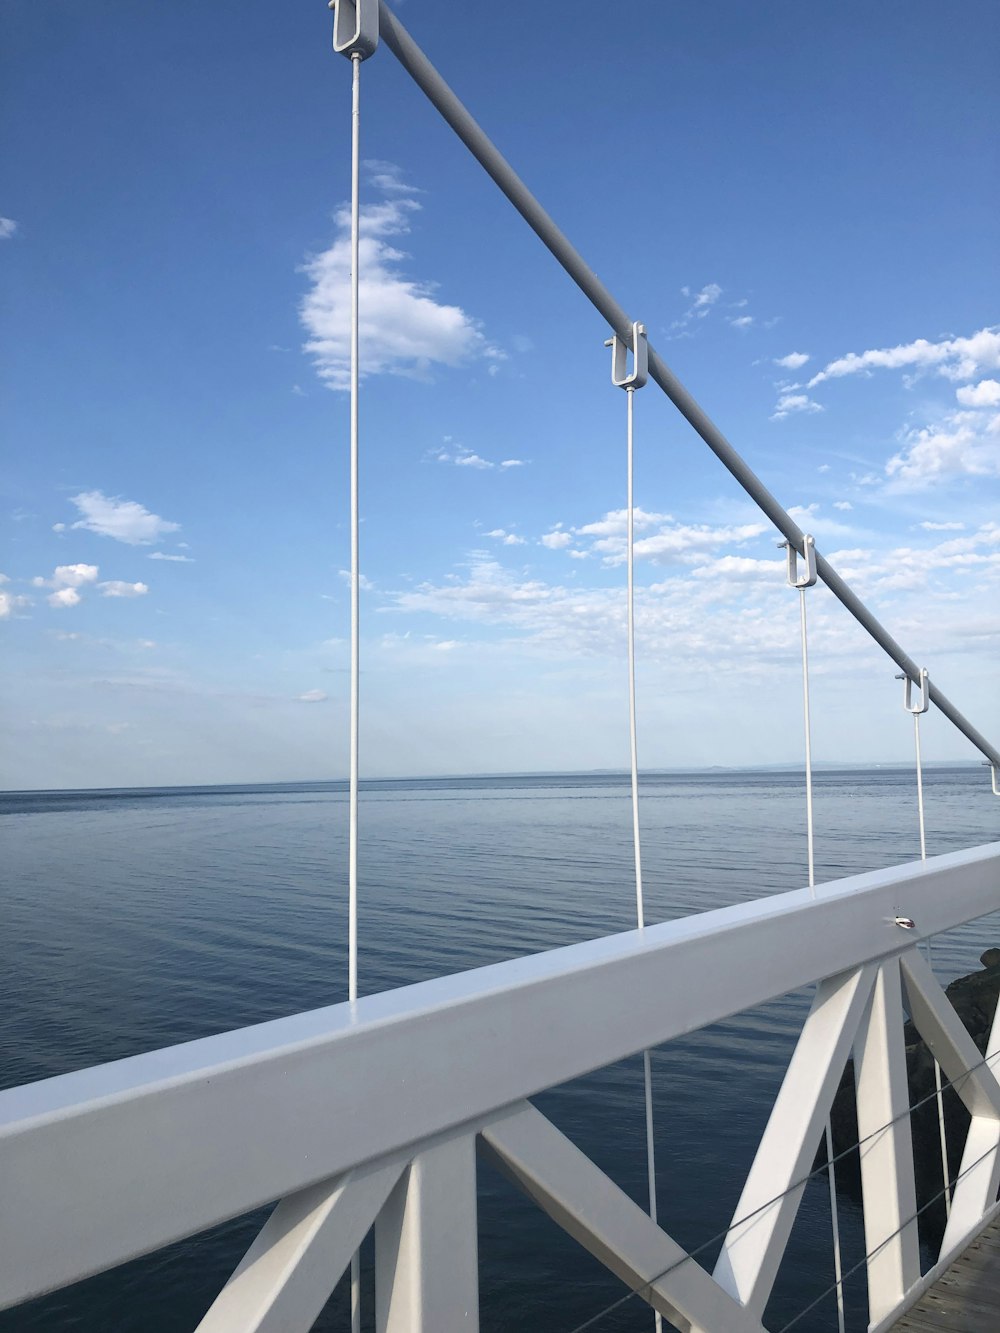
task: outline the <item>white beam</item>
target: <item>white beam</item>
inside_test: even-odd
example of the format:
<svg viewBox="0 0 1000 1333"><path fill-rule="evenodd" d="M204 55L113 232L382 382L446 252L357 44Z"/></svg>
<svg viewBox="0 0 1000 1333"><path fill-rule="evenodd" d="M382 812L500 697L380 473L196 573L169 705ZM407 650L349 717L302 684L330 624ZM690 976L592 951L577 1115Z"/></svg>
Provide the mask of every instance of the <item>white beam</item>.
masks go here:
<svg viewBox="0 0 1000 1333"><path fill-rule="evenodd" d="M896 958L882 963L859 1032L854 1053L869 1295L870 1323L876 1323L904 1299L907 1292L920 1278L913 1158L904 1039L900 969Z"/></svg>
<svg viewBox="0 0 1000 1333"><path fill-rule="evenodd" d="M418 1154L398 1183L376 1221L376 1327L382 1333L479 1333L475 1135L469 1134L441 1143Z"/></svg>
<svg viewBox="0 0 1000 1333"><path fill-rule="evenodd" d="M535 1108L526 1103L486 1126L482 1132L483 1147L495 1163L562 1228L683 1333L765 1333L759 1318L742 1308L711 1276L583 1153Z"/></svg>
<svg viewBox="0 0 1000 1333"><path fill-rule="evenodd" d="M304 1333L311 1328L399 1176L401 1165L358 1169L333 1182L324 1182L281 1200L199 1326L196 1333L282 1333L299 1328Z"/></svg>
<svg viewBox="0 0 1000 1333"><path fill-rule="evenodd" d="M908 1009L914 1025L972 1116L1000 1119L1000 1085L994 1072L984 1061L970 1035L924 958L914 949L901 956L900 965Z"/></svg>
<svg viewBox="0 0 1000 1333"><path fill-rule="evenodd" d="M820 983L735 1211L733 1226L727 1237L715 1268L715 1279L740 1302L762 1318L825 1125L875 979L874 964L864 968Z"/></svg>

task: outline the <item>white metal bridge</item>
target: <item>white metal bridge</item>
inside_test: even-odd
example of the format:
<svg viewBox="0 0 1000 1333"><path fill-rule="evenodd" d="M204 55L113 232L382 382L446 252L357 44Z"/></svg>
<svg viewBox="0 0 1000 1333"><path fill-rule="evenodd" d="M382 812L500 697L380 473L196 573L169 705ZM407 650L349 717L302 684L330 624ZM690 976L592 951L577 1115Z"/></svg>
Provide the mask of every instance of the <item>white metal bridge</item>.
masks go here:
<svg viewBox="0 0 1000 1333"><path fill-rule="evenodd" d="M799 890L661 925L641 926L635 931L359 999L353 948L350 999L334 1006L0 1092L0 1309L9 1308L273 1203L270 1218L199 1326L203 1333L306 1333L372 1229L376 1240L375 1321L380 1333L450 1333L479 1328L476 1161L485 1156L627 1286L626 1298L644 1302L682 1333L765 1333L765 1313L848 1059L854 1059L870 1331L889 1330L997 1215L1000 1184L1000 1021L981 1055L935 978L921 947L950 929L1000 910L1000 842L820 885ZM816 990L714 1268L686 1250L530 1102L542 1091L807 986ZM615 342L615 383L634 389L648 373L763 510L789 545L789 583L801 591L820 578L903 672L910 712L934 706L961 730L991 766L995 793L1000 755L890 636L740 458L506 163L385 5L372 0L335 0L335 46L352 60L357 127L359 69L382 39L599 311ZM907 1015L938 1063L939 1090L949 1084L971 1117L961 1166L945 1186L950 1212L938 1255L922 1269L915 1182L904 1030ZM784 1328L830 1327L811 1306ZM358 354L355 323L352 430L356 470ZM352 832L351 891L356 900L356 823ZM357 797L357 732L352 741L352 796ZM355 541L353 600L360 585Z"/></svg>

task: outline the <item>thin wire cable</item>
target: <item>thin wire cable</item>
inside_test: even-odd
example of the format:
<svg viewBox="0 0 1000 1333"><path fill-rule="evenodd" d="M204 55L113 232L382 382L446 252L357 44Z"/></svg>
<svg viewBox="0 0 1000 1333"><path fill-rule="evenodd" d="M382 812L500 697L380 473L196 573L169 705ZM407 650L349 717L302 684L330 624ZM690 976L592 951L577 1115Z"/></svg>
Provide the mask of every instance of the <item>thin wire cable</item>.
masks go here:
<svg viewBox="0 0 1000 1333"><path fill-rule="evenodd" d="M634 547L634 387L626 387L627 409L627 633L631 792L637 927L641 930L645 925L639 813L635 664ZM648 1049L643 1052L644 1098L649 1215L653 1223L657 1221L655 1150L651 1056ZM656 1333L662 1333L662 1316L654 1311Z"/></svg>
<svg viewBox="0 0 1000 1333"><path fill-rule="evenodd" d="M800 629L802 668L805 759L808 884L815 899L815 865L810 692L806 597L806 588L799 588ZM832 1127L828 1116L826 1128L826 1144L834 1267L835 1275L841 1275L842 1263L838 1206L833 1149ZM838 1333L845 1333L846 1321L842 1285L837 1285L837 1300Z"/></svg>
<svg viewBox="0 0 1000 1333"><path fill-rule="evenodd" d="M351 608L350 741L349 818L349 863L348 952L349 956L348 997L352 1004L358 997L358 950L357 927L358 879L358 816L360 705L360 582L359 457L359 261L360 239L360 72L362 60L360 52L352 52L351 260L350 433ZM360 1274L360 1253L355 1251L351 1261L351 1333L361 1333Z"/></svg>
<svg viewBox="0 0 1000 1333"><path fill-rule="evenodd" d="M948 1183L949 1175L948 1149L940 1063L935 1058L934 1067L939 1135L946 1216L950 1216L951 1204L951 1191ZM920 729L920 714L914 711L913 716L916 771L918 817L921 861L926 861L927 857ZM932 967L932 941L928 939L925 946L928 965Z"/></svg>
<svg viewBox="0 0 1000 1333"><path fill-rule="evenodd" d="M867 1253L845 1273L842 1281L850 1277L877 1255L894 1239L913 1223L943 1195L944 1190L937 1192L907 1218L872 1251ZM834 1288L830 1286L781 1328L777 1333L786 1333L817 1306ZM996 1152L996 1148L989 1148L959 1173L951 1184L955 1185L988 1157Z"/></svg>
<svg viewBox="0 0 1000 1333"><path fill-rule="evenodd" d="M731 1232L751 1221L788 1195L805 1188L809 1181L827 1170L828 1163L816 1168L794 1182L781 1192L739 1218L648 1280L640 1289L630 1291L574 1328L570 1333L582 1333L639 1295L639 1290L650 1288L690 1261L695 1261L698 1255L722 1241ZM835 1163L852 1154L895 1124L905 1119L936 1096L933 1092L910 1105L904 1111L839 1153L831 1160ZM970 1077L979 1068L989 1067L1000 1058L1000 1051L973 1064L956 1079L945 1081L945 1087L956 1087ZM994 1150L991 1149L957 1176L953 1184ZM938 1192L923 1208L929 1207L942 1193ZM841 1277L842 1282L856 1270L857 1265ZM832 1284L814 1304L834 1290Z"/></svg>

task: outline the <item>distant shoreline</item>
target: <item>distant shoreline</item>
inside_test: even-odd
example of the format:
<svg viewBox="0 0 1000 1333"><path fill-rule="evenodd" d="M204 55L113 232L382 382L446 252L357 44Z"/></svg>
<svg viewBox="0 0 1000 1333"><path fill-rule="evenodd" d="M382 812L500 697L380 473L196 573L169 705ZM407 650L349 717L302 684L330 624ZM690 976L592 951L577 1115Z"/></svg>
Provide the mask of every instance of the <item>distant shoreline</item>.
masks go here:
<svg viewBox="0 0 1000 1333"><path fill-rule="evenodd" d="M310 788L347 787L347 776L318 779L278 779L259 781L69 788L2 789L0 797L147 794L233 792L289 788ZM360 787L370 789L382 786L410 783L467 782L555 779L628 779L627 768L600 768L587 770L549 770L364 777ZM730 774L776 775L803 773L801 762L765 765L741 766L714 765L640 769L640 777L699 777ZM813 764L814 773L850 773L905 772L913 770L913 764L899 761L858 763L820 761ZM989 766L972 761L925 761L923 771L975 771Z"/></svg>

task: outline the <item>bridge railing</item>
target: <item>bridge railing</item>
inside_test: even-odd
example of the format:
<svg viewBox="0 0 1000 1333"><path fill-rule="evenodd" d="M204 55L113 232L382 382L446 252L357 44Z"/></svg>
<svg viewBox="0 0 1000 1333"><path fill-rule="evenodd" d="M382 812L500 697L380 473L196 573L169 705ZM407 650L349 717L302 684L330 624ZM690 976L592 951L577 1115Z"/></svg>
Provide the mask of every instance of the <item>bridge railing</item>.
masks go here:
<svg viewBox="0 0 1000 1333"><path fill-rule="evenodd" d="M928 1284L920 1269L903 1024L906 1011L973 1117L941 1252L941 1262L962 1249L993 1213L1000 1180L1000 1088L992 1063L1000 1054L1000 1024L982 1058L916 946L922 940L1000 909L1000 843L788 893L415 985L0 1092L0 1308L12 1306L279 1200L264 1228L200 1326L210 1332L309 1328L365 1235L375 1229L377 1324L388 1333L474 1329L478 1326L476 1152L484 1152L566 1231L682 1331L757 1333L847 1058L854 1053L871 1327L885 1328ZM815 994L713 1274L702 1267L527 1100L546 1089L811 984Z"/></svg>

